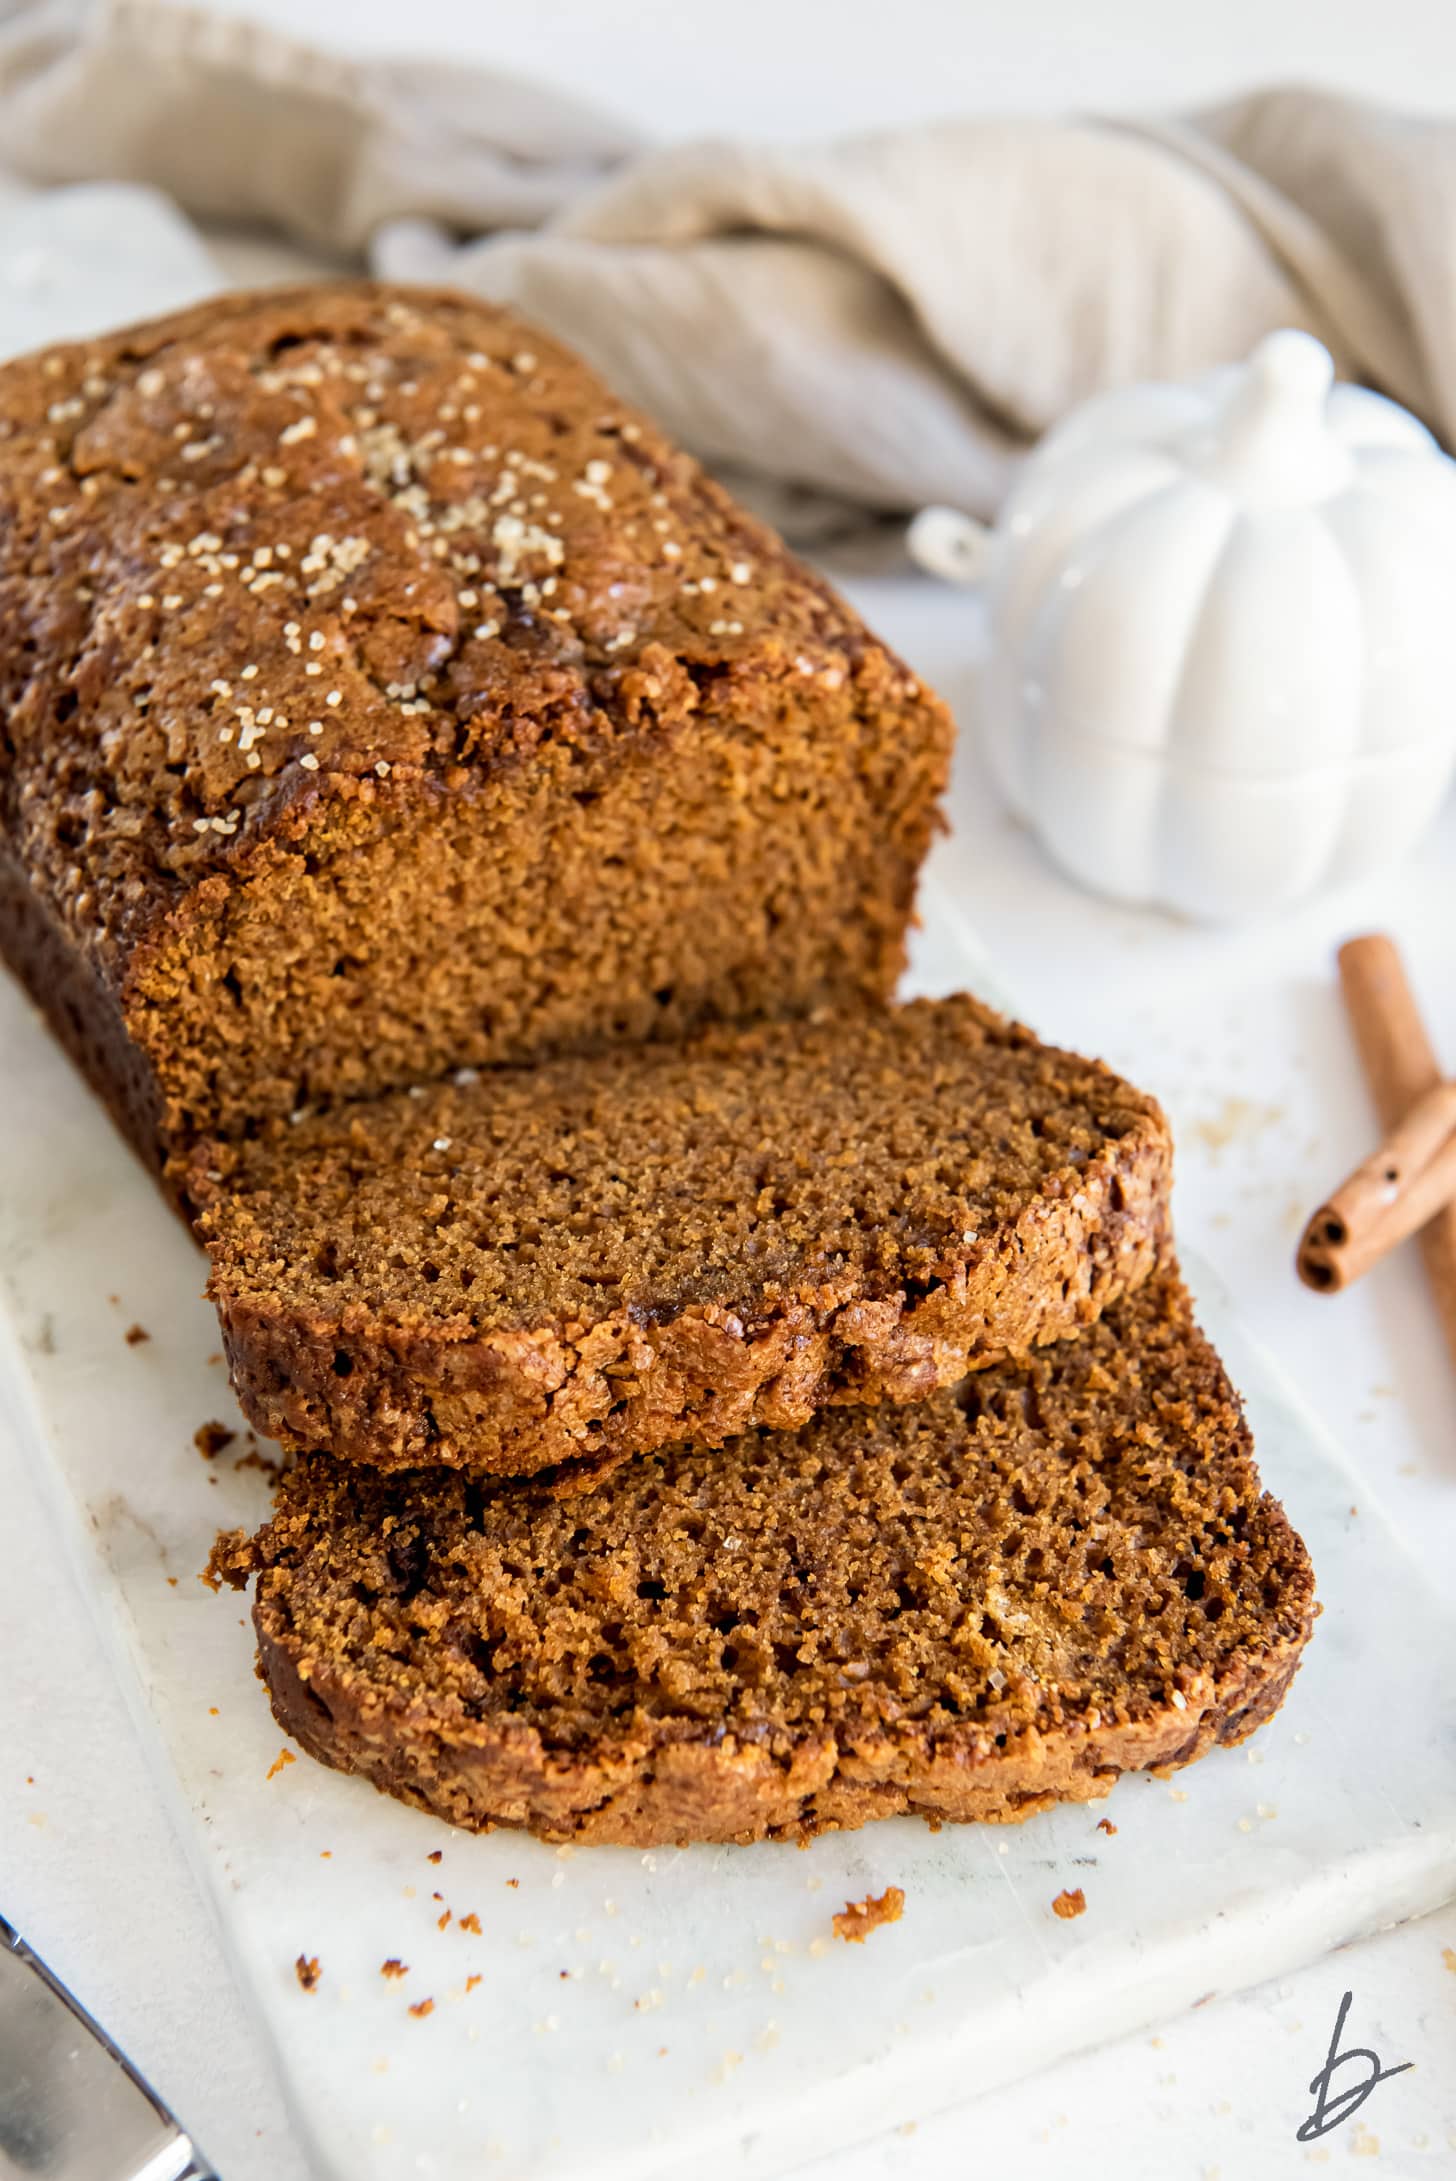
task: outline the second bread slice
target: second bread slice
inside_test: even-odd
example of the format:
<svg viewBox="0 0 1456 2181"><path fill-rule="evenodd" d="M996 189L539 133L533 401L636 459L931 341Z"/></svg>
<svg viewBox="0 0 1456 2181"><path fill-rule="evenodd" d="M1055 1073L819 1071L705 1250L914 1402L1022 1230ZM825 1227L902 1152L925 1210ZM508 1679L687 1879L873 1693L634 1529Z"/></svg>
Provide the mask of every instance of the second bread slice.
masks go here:
<svg viewBox="0 0 1456 2181"><path fill-rule="evenodd" d="M796 1428L826 1404L919 1400L975 1368L1069 1334L1148 1276L1166 1248L1170 1144L1159 1108L1099 1064L1050 1048L968 997L886 1011L707 1033L689 1043L485 1075L308 1118L257 1143L203 1153L191 1179L235 1387L249 1420L284 1443L374 1465L465 1464L520 1476L552 1468L564 1486L589 1484L628 1456L687 1439L709 1447L754 1424Z"/></svg>

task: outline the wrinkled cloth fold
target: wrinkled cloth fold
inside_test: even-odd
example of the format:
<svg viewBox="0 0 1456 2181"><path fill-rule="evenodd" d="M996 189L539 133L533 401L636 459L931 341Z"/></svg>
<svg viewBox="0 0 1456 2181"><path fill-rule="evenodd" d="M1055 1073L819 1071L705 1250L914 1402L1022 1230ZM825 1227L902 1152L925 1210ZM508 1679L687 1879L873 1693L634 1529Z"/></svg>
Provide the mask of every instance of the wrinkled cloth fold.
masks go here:
<svg viewBox="0 0 1456 2181"><path fill-rule="evenodd" d="M815 146L706 141L656 149L608 114L503 74L425 62L351 62L249 24L141 0L32 0L0 11L0 159L28 182L137 181L163 190L194 220L259 223L325 262L406 280L451 282L517 308L571 343L706 460L869 512L896 513L935 500L990 514L1026 445L1087 394L1133 378L1179 377L1243 355L1271 328L1297 324L1328 342L1340 367L1414 408L1447 441L1456 435L1456 125L1309 89L1273 89L1172 121L955 119Z"/></svg>

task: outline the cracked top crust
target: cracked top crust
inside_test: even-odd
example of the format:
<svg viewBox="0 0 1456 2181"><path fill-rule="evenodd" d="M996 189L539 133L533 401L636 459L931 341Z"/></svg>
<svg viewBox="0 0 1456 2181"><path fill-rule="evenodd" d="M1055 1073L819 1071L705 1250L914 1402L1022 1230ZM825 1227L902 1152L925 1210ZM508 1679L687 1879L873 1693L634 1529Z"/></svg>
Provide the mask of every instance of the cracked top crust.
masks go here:
<svg viewBox="0 0 1456 2181"><path fill-rule="evenodd" d="M280 823L303 824L319 800L362 794L395 775L452 787L551 738L584 742L669 726L739 684L868 681L909 697L915 685L777 542L565 350L502 312L455 293L350 284L222 298L144 327L21 360L0 370L0 806L15 852L77 935L103 955L215 867L247 868L250 850Z"/></svg>

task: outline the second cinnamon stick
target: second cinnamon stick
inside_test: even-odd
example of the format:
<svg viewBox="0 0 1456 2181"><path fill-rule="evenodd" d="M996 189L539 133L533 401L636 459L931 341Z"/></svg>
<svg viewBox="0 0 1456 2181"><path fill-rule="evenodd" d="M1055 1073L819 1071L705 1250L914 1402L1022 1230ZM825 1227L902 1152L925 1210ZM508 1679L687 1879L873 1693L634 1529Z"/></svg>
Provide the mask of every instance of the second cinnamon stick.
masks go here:
<svg viewBox="0 0 1456 2181"><path fill-rule="evenodd" d="M1298 1271L1307 1286L1332 1293L1350 1284L1456 1199L1456 1083L1442 1082L1419 1099L1377 1152L1359 1166L1308 1223L1297 1257Z"/></svg>
<svg viewBox="0 0 1456 2181"><path fill-rule="evenodd" d="M1441 1072L1395 944L1385 935L1368 935L1349 941L1340 951L1338 960L1343 992L1357 1047L1382 1129L1393 1132L1413 1105L1441 1081ZM1456 1362L1456 1208L1455 1204L1436 1214L1421 1232L1420 1241L1429 1283L1452 1357Z"/></svg>

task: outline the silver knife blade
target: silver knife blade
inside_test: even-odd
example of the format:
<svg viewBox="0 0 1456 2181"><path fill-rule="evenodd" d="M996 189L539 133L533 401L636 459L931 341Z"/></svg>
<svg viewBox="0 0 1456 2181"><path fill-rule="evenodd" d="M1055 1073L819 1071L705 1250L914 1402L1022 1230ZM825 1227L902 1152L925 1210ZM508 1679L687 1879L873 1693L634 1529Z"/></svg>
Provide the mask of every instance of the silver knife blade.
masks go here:
<svg viewBox="0 0 1456 2181"><path fill-rule="evenodd" d="M0 1916L0 2181L218 2181L214 2169L120 2050L6 1920Z"/></svg>

